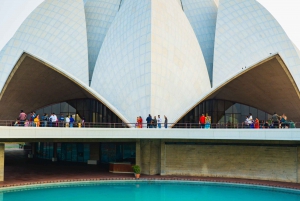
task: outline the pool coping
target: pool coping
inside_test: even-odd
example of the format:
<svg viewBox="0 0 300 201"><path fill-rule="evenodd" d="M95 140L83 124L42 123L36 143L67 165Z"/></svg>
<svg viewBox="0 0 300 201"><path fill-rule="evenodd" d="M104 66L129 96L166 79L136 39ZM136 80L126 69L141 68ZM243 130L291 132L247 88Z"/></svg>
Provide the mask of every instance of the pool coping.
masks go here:
<svg viewBox="0 0 300 201"><path fill-rule="evenodd" d="M0 184L0 192L19 190L32 189L47 187L53 187L61 185L91 184L95 183L108 182L190 182L195 183L197 182L205 184L223 184L243 186L248 186L272 189L284 190L287 191L300 192L300 184L296 183L280 182L275 181L259 180L252 180L232 178L209 178L211 177L204 178L190 177L192 178L182 177L150 177L145 175L145 178L138 179L126 177L116 177L98 178L76 179L63 179L40 181L34 181L21 183L7 184Z"/></svg>

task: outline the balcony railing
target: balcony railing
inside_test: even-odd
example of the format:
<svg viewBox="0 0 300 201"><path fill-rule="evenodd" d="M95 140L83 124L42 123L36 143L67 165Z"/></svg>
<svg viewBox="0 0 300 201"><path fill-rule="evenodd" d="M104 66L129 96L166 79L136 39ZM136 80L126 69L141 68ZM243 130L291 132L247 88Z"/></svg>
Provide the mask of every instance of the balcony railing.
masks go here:
<svg viewBox="0 0 300 201"><path fill-rule="evenodd" d="M74 124L63 122L48 122L40 121L39 126L34 122L27 122L29 123L21 122L17 122L13 120L0 120L0 126L33 127L48 127L55 128L59 127L74 128L125 128L148 129L159 129L159 125L149 125L146 123L141 124L133 123L116 123L94 122L83 122L85 123L77 122L72 123ZM203 129L250 129L253 127L242 123L214 123L210 124L206 124ZM168 123L166 128L179 129L200 129L200 125L197 123ZM288 122L279 126L279 128L300 128L300 122ZM267 128L264 127L264 124L259 124L259 129L278 128L271 125ZM164 123L161 123L161 129L165 129Z"/></svg>

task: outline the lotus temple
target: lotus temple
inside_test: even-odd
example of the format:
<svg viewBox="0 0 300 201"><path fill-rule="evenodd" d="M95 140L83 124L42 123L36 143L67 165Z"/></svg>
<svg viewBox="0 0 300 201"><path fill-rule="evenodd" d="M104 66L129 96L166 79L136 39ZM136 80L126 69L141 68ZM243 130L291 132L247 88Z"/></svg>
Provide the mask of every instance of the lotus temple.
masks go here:
<svg viewBox="0 0 300 201"><path fill-rule="evenodd" d="M300 52L274 17L257 0L52 0L44 0L23 19L21 24L0 49L0 180L5 182L5 145L12 142L24 142L29 151L27 156L32 160L44 160L60 163L80 164L103 167L108 172L130 172L133 164L140 165L143 175L214 177L264 180L280 182L300 183L300 90ZM40 115L55 113L59 117L74 116L74 128L65 127L64 121L51 127L47 126L34 127L14 126L21 109L28 115L33 111ZM275 111L278 115L285 114L295 128L281 129L257 129L245 128L243 123L249 114L263 122L270 120ZM168 118L167 128L146 128L146 119L149 114ZM199 129L199 117L203 114L211 118L210 129ZM137 117L142 117L143 128L136 128Z"/></svg>

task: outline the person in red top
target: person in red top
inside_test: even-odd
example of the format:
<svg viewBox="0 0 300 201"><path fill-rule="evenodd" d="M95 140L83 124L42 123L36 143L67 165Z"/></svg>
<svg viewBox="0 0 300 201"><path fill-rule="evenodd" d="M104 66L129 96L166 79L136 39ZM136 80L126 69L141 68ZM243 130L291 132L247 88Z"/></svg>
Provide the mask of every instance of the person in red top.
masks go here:
<svg viewBox="0 0 300 201"><path fill-rule="evenodd" d="M142 122L143 124L143 120L141 116L139 116L139 122L138 122L139 124L139 128L142 128L143 126Z"/></svg>
<svg viewBox="0 0 300 201"><path fill-rule="evenodd" d="M205 126L205 118L204 114L202 114L199 119L199 123L201 129L202 127L204 130Z"/></svg>
<svg viewBox="0 0 300 201"><path fill-rule="evenodd" d="M255 129L259 129L259 121L257 117L255 120L254 127Z"/></svg>

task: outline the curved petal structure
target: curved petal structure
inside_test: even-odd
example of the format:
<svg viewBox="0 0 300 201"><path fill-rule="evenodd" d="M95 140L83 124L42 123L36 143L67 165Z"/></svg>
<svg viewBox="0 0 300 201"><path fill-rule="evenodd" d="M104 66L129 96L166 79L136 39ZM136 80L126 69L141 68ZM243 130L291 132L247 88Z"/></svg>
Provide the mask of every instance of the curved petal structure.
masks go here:
<svg viewBox="0 0 300 201"><path fill-rule="evenodd" d="M66 71L85 83L88 83L88 57L86 35L86 30L84 8L82 0L64 0L63 2L59 0L47 0L38 6L27 18L20 27L13 37L1 51L0 54L0 88L1 90L11 71L23 52L26 52L38 58L41 58L47 62L55 66L59 66L62 70Z"/></svg>
<svg viewBox="0 0 300 201"><path fill-rule="evenodd" d="M85 11L87 31L88 46L89 68L89 80L91 80L95 65L101 47L107 32L115 17L119 9L120 4L120 0L86 0L85 5Z"/></svg>
<svg viewBox="0 0 300 201"><path fill-rule="evenodd" d="M215 33L217 14L217 7L214 1L215 0L181 0L183 6L184 12L189 20L190 24L191 24L196 35L204 57L211 82L212 82L213 62L214 49Z"/></svg>
<svg viewBox="0 0 300 201"><path fill-rule="evenodd" d="M116 16L110 28L102 45L95 68L92 80L91 87L101 94L125 116L130 117L129 120L135 122L135 117L144 114L149 113L150 105L151 77L151 0L145 0L139 1L131 0L125 0L122 7Z"/></svg>
<svg viewBox="0 0 300 201"><path fill-rule="evenodd" d="M187 108L185 107L194 104L202 93L210 88L209 79L204 59L196 37L182 9L176 1L163 2L158 0L146 1L142 1L126 0L107 34L98 58L95 69L91 86L100 93L120 111L128 119L135 122L135 117L140 115L144 117L148 114L159 114L169 116L169 122L180 116Z"/></svg>
<svg viewBox="0 0 300 201"><path fill-rule="evenodd" d="M281 26L269 12L255 0L222 0L219 4L217 20L215 45L213 75L213 86L216 87L223 83L252 65L267 58L271 55L279 54L287 65L289 70L292 74L298 86L300 86L300 59L292 43Z"/></svg>
<svg viewBox="0 0 300 201"><path fill-rule="evenodd" d="M1 18L0 25L0 50L2 49L13 36L19 27L35 8L45 0L25 1L20 2L16 3L13 3L13 6L11 0L3 0L1 1L0 12L0 20Z"/></svg>
<svg viewBox="0 0 300 201"><path fill-rule="evenodd" d="M148 110L153 114L159 114L166 115L171 123L191 107L190 106L198 101L200 96L211 88L208 74L203 55L193 30L181 7L176 1L168 1L152 0L152 18L151 49L151 110Z"/></svg>

